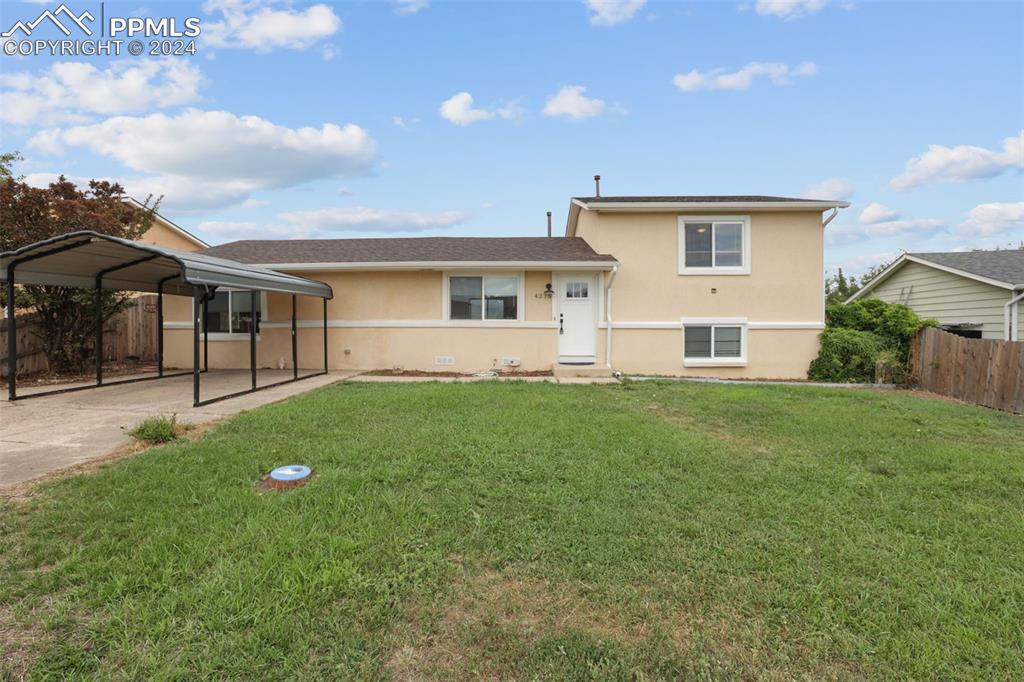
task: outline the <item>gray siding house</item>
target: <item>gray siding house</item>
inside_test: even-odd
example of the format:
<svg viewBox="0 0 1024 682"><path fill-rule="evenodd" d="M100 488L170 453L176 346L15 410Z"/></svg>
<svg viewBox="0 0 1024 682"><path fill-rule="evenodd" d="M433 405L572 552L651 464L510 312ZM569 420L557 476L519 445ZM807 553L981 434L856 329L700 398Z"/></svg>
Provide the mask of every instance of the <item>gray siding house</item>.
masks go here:
<svg viewBox="0 0 1024 682"><path fill-rule="evenodd" d="M922 317L936 319L942 328L966 337L1023 341L1024 337L1024 303L1024 248L1009 250L926 253L905 253L853 295L848 301L874 296L885 301L907 305Z"/></svg>

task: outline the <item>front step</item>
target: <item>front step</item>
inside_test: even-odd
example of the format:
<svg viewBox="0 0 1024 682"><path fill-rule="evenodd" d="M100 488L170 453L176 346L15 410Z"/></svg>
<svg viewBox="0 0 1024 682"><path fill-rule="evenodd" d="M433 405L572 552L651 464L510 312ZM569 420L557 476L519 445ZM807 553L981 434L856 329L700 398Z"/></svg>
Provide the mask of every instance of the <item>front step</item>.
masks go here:
<svg viewBox="0 0 1024 682"><path fill-rule="evenodd" d="M557 378L610 378L613 376L611 368L601 365L582 365L560 364L554 364L552 368L553 376Z"/></svg>

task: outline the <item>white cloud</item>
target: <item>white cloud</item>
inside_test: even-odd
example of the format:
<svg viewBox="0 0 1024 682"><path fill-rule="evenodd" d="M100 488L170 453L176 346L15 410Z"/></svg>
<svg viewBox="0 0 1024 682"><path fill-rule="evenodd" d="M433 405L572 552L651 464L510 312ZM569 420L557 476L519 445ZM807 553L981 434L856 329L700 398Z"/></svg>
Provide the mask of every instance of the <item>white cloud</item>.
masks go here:
<svg viewBox="0 0 1024 682"><path fill-rule="evenodd" d="M816 13L825 7L827 0L757 0L754 6L755 11L761 16L773 16L786 21L790 21Z"/></svg>
<svg viewBox="0 0 1024 682"><path fill-rule="evenodd" d="M860 214L859 219L862 224L870 224L896 220L900 217L898 212L883 205L877 202L873 202L867 205Z"/></svg>
<svg viewBox="0 0 1024 682"><path fill-rule="evenodd" d="M523 104L523 98L519 98L514 100L509 101L504 105L497 108L497 113L502 119L516 121L521 121L526 115L526 110Z"/></svg>
<svg viewBox="0 0 1024 682"><path fill-rule="evenodd" d="M838 268L842 268L846 276L860 276L878 265L888 265L901 255L904 251L895 250L848 256L830 259L827 264L827 270L828 274L834 274Z"/></svg>
<svg viewBox="0 0 1024 682"><path fill-rule="evenodd" d="M302 10L295 9L288 4L264 0L208 0L204 5L204 10L209 13L219 12L224 19L214 22L204 22L202 36L205 45L210 47L251 49L260 52L267 52L276 48L303 50L337 33L342 27L342 22L330 6L323 4L312 5Z"/></svg>
<svg viewBox="0 0 1024 682"><path fill-rule="evenodd" d="M52 128L38 132L29 139L27 143L29 147L47 155L59 155L63 150L63 145L60 140L61 132L60 128Z"/></svg>
<svg viewBox="0 0 1024 682"><path fill-rule="evenodd" d="M646 4L646 0L584 0L584 4L590 12L589 22L594 25L607 26L615 25L632 19L641 8Z"/></svg>
<svg viewBox="0 0 1024 682"><path fill-rule="evenodd" d="M241 204L241 208L260 208L265 207L271 205L271 201L262 200L258 200L254 198L250 198L246 200Z"/></svg>
<svg viewBox="0 0 1024 682"><path fill-rule="evenodd" d="M888 183L890 189L905 190L932 182L963 182L973 179L993 177L1011 169L1024 169L1024 129L1015 136L1004 138L1002 151L967 145L948 147L940 145L930 145L925 153L908 161L903 172Z"/></svg>
<svg viewBox="0 0 1024 682"><path fill-rule="evenodd" d="M841 245L855 243L875 238L908 237L912 236L917 238L935 235L945 229L946 225L942 220L934 219L899 219L870 224L857 223L853 224L846 224L828 228L826 232L826 242L831 245Z"/></svg>
<svg viewBox="0 0 1024 682"><path fill-rule="evenodd" d="M706 89L721 90L748 90L756 78L766 77L775 85L790 85L794 78L813 76L820 68L812 62L802 62L794 67L781 63L752 62L733 72L727 72L721 68L706 72L694 69L687 73L679 73L672 79L677 88L686 92Z"/></svg>
<svg viewBox="0 0 1024 682"><path fill-rule="evenodd" d="M466 216L460 211L426 212L407 212L361 207L334 207L318 209L290 211L279 214L278 218L287 224L311 231L315 233L330 234L341 232L418 232L450 228L462 222Z"/></svg>
<svg viewBox="0 0 1024 682"><path fill-rule="evenodd" d="M473 109L473 96L469 93L464 91L458 93L442 103L439 109L440 115L447 120L459 126L466 126L476 122L490 119L494 117L493 113L484 109Z"/></svg>
<svg viewBox="0 0 1024 682"><path fill-rule="evenodd" d="M324 61L331 61L337 56L338 52L337 48L333 45L329 43L323 45L321 52L321 56Z"/></svg>
<svg viewBox="0 0 1024 682"><path fill-rule="evenodd" d="M427 212L408 212L362 207L328 208L291 211L278 214L274 222L265 224L246 221L206 221L199 224L197 229L201 234L221 240L251 238L329 238L341 234L357 232L378 233L414 233L448 229L464 221L466 215L457 211Z"/></svg>
<svg viewBox="0 0 1024 682"><path fill-rule="evenodd" d="M88 62L56 62L40 74L19 72L0 75L0 120L17 125L50 125L63 122L85 122L90 116L135 113L190 103L199 99L199 90L205 82L197 66L179 58L136 62L125 60L111 63L106 69L100 69Z"/></svg>
<svg viewBox="0 0 1024 682"><path fill-rule="evenodd" d="M428 0L394 0L394 13L402 16L414 14L424 9L429 6Z"/></svg>
<svg viewBox="0 0 1024 682"><path fill-rule="evenodd" d="M839 178L830 178L823 181L808 186L804 191L802 196L814 199L841 200L847 200L853 195L854 191L852 185L846 180Z"/></svg>
<svg viewBox="0 0 1024 682"><path fill-rule="evenodd" d="M1024 239L1024 202L1012 202L1010 203L988 203L979 205L969 211L966 219L960 226L959 231L965 234L984 237L1007 234L1011 232L1017 232L1017 237Z"/></svg>
<svg viewBox="0 0 1024 682"><path fill-rule="evenodd" d="M63 144L85 147L99 154L115 159L134 171L149 174L123 181L131 190L165 194L167 203L193 209L225 206L244 202L254 190L295 186L314 179L364 174L370 170L376 156L376 144L365 129L353 124L339 125L328 122L320 127L288 128L255 116L240 117L228 112L191 109L176 116L153 114L143 117L114 117L94 125L72 127L61 132L59 139Z"/></svg>
<svg viewBox="0 0 1024 682"><path fill-rule="evenodd" d="M587 98L584 94L586 88L578 85L564 86L556 93L548 98L542 113L548 116L564 116L576 120L597 116L605 109L605 102L595 98Z"/></svg>
<svg viewBox="0 0 1024 682"><path fill-rule="evenodd" d="M392 116L392 120L393 124L403 130L409 130L409 124L405 121L403 117L399 116Z"/></svg>

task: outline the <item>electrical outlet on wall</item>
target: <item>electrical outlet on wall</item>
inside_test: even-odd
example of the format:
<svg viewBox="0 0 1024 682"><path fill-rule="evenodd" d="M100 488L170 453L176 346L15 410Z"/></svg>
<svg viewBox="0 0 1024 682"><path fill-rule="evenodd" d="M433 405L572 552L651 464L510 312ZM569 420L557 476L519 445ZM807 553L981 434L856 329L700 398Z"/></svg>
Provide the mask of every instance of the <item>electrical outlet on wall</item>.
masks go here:
<svg viewBox="0 0 1024 682"><path fill-rule="evenodd" d="M519 367L521 364L521 359L518 357L502 357L501 362L502 366L509 367Z"/></svg>
<svg viewBox="0 0 1024 682"><path fill-rule="evenodd" d="M450 366L455 364L455 360L453 356L435 356L434 363L435 365L439 365Z"/></svg>

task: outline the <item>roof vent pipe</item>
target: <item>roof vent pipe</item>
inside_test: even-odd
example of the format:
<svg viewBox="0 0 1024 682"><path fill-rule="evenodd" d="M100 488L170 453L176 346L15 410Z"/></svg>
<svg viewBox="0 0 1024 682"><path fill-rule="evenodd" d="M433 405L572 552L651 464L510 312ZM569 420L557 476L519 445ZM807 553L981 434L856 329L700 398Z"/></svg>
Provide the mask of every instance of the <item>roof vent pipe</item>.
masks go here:
<svg viewBox="0 0 1024 682"><path fill-rule="evenodd" d="M550 238L552 237L552 214L551 210L546 212L547 220L547 237Z"/></svg>
<svg viewBox="0 0 1024 682"><path fill-rule="evenodd" d="M601 175L594 175L595 187L595 197L600 198L600 183Z"/></svg>

